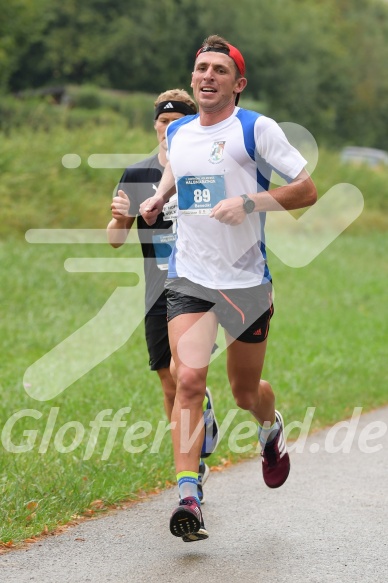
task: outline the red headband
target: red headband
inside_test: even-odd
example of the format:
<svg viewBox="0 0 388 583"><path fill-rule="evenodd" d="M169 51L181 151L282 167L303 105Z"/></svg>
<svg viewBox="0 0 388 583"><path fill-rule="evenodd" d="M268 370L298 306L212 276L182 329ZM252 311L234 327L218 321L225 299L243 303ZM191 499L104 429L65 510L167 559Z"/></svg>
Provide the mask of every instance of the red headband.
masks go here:
<svg viewBox="0 0 388 583"><path fill-rule="evenodd" d="M227 42L228 49L219 48L215 48L208 46L201 47L196 54L196 59L202 52L220 52L225 54L229 56L235 63L241 75L244 76L245 74L245 62L243 57L240 51L235 47Z"/></svg>

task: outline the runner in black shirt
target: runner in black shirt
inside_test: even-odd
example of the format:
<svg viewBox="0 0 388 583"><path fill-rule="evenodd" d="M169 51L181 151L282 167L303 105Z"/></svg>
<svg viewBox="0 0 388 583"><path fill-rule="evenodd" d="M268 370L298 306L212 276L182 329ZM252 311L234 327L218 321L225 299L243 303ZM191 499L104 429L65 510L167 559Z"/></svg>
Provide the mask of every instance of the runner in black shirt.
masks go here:
<svg viewBox="0 0 388 583"><path fill-rule="evenodd" d="M164 285L167 273L168 256L173 246L176 216L176 202L172 199L158 216L155 224L149 226L139 213L139 205L154 194L162 176L167 160L166 155L167 147L165 137L165 131L170 122L187 115L195 115L197 111L196 104L185 90L175 89L161 93L155 102L154 126L159 144L159 150L157 154L129 167L124 171L111 205L112 218L107 227L109 243L114 247L119 247L124 244L130 230L136 218L139 238L143 254L146 291L145 296L145 332L150 368L158 372L164 395L164 407L169 421L175 400L176 386L170 371L171 354L168 340L167 313ZM210 455L217 445L218 429L214 414L211 393L207 388L204 404L204 419L206 427L198 475L198 497L203 503L203 493L202 486L209 473L209 468L202 459Z"/></svg>

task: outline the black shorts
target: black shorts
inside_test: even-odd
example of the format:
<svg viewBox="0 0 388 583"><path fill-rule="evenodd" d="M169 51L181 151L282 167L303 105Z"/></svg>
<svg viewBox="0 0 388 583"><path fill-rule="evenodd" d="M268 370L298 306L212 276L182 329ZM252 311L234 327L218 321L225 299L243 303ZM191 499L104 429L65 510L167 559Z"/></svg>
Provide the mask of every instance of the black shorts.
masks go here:
<svg viewBox="0 0 388 583"><path fill-rule="evenodd" d="M268 335L270 323L274 310L272 299L272 282L249 288L239 289L217 290L206 288L185 278L176 278L166 280L167 314L167 320L170 321L175 317L182 314L193 313L214 312L219 322L232 337L246 343L259 343L264 341Z"/></svg>
<svg viewBox="0 0 388 583"><path fill-rule="evenodd" d="M149 361L150 369L154 371L170 367L171 354L169 345L167 320L166 315L145 315L145 335L149 356Z"/></svg>

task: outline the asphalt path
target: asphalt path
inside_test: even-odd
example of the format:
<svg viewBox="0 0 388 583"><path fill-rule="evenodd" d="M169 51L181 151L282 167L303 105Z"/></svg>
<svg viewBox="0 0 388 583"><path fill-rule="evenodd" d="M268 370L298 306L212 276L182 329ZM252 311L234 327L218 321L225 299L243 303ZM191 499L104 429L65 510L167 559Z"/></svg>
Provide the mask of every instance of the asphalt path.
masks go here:
<svg viewBox="0 0 388 583"><path fill-rule="evenodd" d="M185 543L170 534L168 526L170 514L177 502L177 490L171 489L129 508L78 525L57 536L47 537L25 549L13 551L0 557L0 583L170 583L192 581L227 583L348 583L388 583L388 407L361 416L346 427L335 426L309 436L303 447L291 452L291 474L285 485L277 490L270 490L263 483L259 458L240 463L221 472L212 472L206 484L206 502L203 508L205 523L210 536L206 541Z"/></svg>

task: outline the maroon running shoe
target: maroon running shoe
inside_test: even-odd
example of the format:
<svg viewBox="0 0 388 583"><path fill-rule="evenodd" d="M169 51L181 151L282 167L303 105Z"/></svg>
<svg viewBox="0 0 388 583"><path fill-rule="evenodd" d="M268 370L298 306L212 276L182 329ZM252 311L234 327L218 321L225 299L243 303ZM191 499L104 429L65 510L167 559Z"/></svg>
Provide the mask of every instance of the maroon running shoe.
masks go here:
<svg viewBox="0 0 388 583"><path fill-rule="evenodd" d="M275 411L276 421L278 421L280 428L275 438L269 443L265 447L262 451L262 467L264 480L267 486L271 488L277 488L283 485L287 479L290 471L290 461L284 437L283 429L284 425L282 415L277 411Z"/></svg>
<svg viewBox="0 0 388 583"><path fill-rule="evenodd" d="M200 505L195 497L186 497L180 501L179 505L172 513L170 521L170 530L173 535L177 537L181 537L184 542L192 542L198 540L203 540L208 538L208 534L205 528Z"/></svg>

